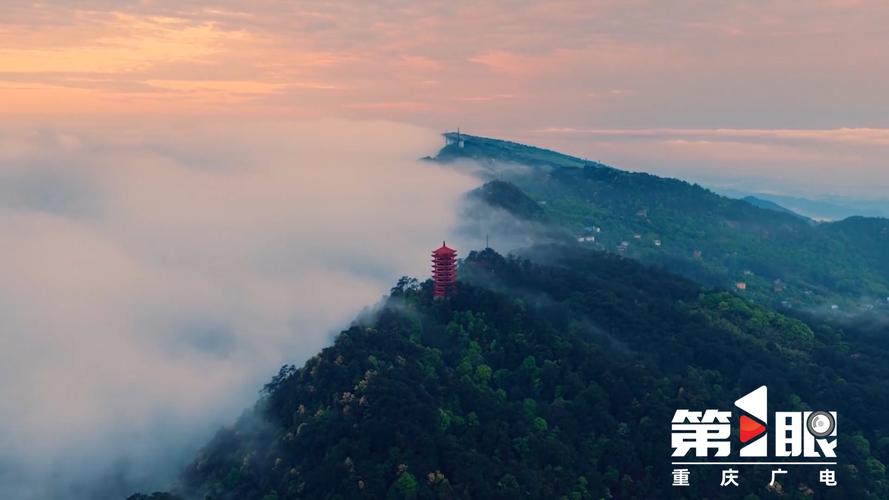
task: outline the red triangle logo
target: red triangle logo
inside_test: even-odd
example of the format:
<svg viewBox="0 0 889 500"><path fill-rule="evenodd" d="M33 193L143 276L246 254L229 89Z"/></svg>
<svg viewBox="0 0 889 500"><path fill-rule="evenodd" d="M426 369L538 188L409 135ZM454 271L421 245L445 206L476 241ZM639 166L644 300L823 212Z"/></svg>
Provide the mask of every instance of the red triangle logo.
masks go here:
<svg viewBox="0 0 889 500"><path fill-rule="evenodd" d="M741 415L739 424L740 436L740 442L745 443L753 439L762 434L766 431L766 427L752 418Z"/></svg>

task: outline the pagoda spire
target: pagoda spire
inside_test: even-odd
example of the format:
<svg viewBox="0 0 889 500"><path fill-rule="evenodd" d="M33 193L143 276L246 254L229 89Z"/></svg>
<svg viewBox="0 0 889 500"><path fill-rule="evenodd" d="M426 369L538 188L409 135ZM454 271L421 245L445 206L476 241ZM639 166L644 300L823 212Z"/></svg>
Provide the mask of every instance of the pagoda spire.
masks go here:
<svg viewBox="0 0 889 500"><path fill-rule="evenodd" d="M457 273L456 260L457 251L449 248L443 240L442 246L432 252L432 272L434 284L433 293L434 297L444 297L451 294L455 291L455 285Z"/></svg>

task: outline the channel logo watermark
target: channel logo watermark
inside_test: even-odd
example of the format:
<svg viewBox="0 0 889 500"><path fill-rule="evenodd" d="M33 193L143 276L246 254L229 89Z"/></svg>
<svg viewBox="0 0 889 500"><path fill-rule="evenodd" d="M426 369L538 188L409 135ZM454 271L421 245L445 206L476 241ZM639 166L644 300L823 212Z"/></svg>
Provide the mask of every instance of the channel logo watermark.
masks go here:
<svg viewBox="0 0 889 500"><path fill-rule="evenodd" d="M789 473L784 467L809 466L819 467L819 482L830 487L836 486L837 411L775 411L770 421L768 409L768 389L763 385L735 401L738 431L738 454L733 455L732 422L733 412L715 409L698 410L676 409L671 424L671 441L673 462L672 485L676 487L690 486L694 468L700 466L723 466L720 485L724 487L738 486L742 480L740 467L755 466L772 466L770 488L774 489L780 478ZM678 461L690 456L696 459L692 461Z"/></svg>

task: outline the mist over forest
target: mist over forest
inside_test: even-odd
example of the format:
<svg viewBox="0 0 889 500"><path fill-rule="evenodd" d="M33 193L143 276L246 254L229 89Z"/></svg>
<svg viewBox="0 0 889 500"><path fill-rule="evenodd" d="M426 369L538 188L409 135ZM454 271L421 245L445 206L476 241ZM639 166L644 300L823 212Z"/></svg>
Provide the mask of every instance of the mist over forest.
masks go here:
<svg viewBox="0 0 889 500"><path fill-rule="evenodd" d="M441 139L434 131L395 123L328 120L309 122L251 122L185 123L171 127L149 121L141 124L5 127L0 149L0 257L4 278L0 286L0 447L0 496L19 500L121 498L136 490L166 487L219 425L227 424L253 402L260 387L285 363L302 362L320 349L365 306L375 303L401 274L425 275L429 248L452 235L461 198L477 181L450 168L418 167L418 158L439 146Z"/></svg>

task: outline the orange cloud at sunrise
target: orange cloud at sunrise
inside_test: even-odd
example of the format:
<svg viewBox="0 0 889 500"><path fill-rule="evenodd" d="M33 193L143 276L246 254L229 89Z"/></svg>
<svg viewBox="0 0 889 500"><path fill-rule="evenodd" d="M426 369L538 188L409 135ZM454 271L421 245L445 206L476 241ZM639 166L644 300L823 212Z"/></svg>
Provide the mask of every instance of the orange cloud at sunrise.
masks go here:
<svg viewBox="0 0 889 500"><path fill-rule="evenodd" d="M884 27L889 20L889 4L875 0L846 1L714 2L631 0L486 1L370 2L339 0L328 2L141 1L113 2L106 0L31 2L12 0L0 14L0 119L50 121L65 119L213 117L295 119L341 118L394 120L441 130L458 127L480 134L526 140L607 161L628 161L630 168L708 167L673 147L667 158L634 156L638 150L615 138L604 145L604 135L565 132L583 130L620 130L631 136L641 129L658 129L673 137L690 130L766 130L771 140L783 131L889 129L889 99L884 89L889 73ZM836 161L848 159L848 154L822 147L818 154ZM724 151L740 162L748 152L727 144ZM836 144L834 132L810 140L821 145ZM872 171L879 162L876 155L863 160ZM707 139L719 147L727 138L716 134Z"/></svg>
<svg viewBox="0 0 889 500"><path fill-rule="evenodd" d="M429 125L461 120L478 128L497 129L505 122L536 126L621 126L754 126L750 112L765 108L767 100L786 101L792 88L798 109L828 95L877 97L874 79L887 76L880 38L889 7L879 2L813 2L800 0L769 5L751 1L719 4L561 0L557 2L361 2L345 0L315 4L299 2L89 2L32 3L15 1L0 17L0 94L5 115L106 114L244 114L282 116L347 116L397 118ZM728 95L754 104L749 112L723 101ZM632 104L621 94L609 92L616 89L633 92ZM758 126L790 126L786 122ZM507 95L511 99L484 98Z"/></svg>

